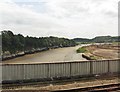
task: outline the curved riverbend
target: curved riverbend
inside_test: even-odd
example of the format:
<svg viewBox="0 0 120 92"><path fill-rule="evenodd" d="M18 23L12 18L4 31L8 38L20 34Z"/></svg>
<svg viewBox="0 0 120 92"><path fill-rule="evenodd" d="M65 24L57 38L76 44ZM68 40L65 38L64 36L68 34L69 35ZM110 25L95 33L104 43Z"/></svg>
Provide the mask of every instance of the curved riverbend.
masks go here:
<svg viewBox="0 0 120 92"><path fill-rule="evenodd" d="M53 49L46 51L41 52L39 53L31 54L20 57L14 59L3 61L3 63L9 64L18 63L16 64L21 63L34 63L49 62L53 62L62 61L66 61L81 60L87 60L82 57L82 53L76 53L76 50L81 46L76 46L74 47L69 47L63 48Z"/></svg>

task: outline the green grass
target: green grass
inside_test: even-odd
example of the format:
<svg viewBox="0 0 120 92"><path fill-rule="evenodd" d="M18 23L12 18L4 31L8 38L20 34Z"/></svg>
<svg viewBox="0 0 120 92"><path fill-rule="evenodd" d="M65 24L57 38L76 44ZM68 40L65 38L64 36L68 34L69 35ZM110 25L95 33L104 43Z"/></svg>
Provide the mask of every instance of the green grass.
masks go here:
<svg viewBox="0 0 120 92"><path fill-rule="evenodd" d="M80 47L82 48L79 48L75 51L78 53L83 53L87 52L87 51L85 47Z"/></svg>
<svg viewBox="0 0 120 92"><path fill-rule="evenodd" d="M90 56L91 60L97 60L99 58L95 56Z"/></svg>

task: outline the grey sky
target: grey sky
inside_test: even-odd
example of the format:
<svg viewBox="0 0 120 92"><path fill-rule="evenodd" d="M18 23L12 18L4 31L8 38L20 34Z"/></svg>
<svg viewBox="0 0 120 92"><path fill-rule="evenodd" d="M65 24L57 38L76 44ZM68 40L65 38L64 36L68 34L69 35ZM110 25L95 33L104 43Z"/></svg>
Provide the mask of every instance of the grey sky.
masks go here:
<svg viewBox="0 0 120 92"><path fill-rule="evenodd" d="M43 36L54 36L72 38L81 37L88 38L92 38L96 36L108 35L112 35L113 36L118 35L118 0L24 0L24 2L21 2L21 0L7 0L5 1L0 1L0 15L1 21L0 25L2 29L0 30L8 29L6 30L11 30L16 34L20 33L26 36L27 35L40 37Z"/></svg>

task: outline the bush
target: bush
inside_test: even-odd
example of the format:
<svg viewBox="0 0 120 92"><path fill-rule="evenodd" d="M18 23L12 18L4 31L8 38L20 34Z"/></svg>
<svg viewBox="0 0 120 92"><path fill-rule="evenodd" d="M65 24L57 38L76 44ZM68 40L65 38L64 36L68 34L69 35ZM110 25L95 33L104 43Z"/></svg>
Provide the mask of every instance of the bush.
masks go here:
<svg viewBox="0 0 120 92"><path fill-rule="evenodd" d="M75 51L78 53L83 53L87 52L87 51L85 47L80 47L82 48L79 48Z"/></svg>

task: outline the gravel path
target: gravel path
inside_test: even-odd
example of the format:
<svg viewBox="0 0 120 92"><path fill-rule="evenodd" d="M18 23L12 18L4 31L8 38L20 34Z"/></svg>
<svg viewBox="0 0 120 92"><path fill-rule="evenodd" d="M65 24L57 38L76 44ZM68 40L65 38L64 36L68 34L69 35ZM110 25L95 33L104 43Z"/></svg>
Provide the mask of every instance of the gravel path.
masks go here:
<svg viewBox="0 0 120 92"><path fill-rule="evenodd" d="M105 79L91 79L91 80L87 80L85 81L85 80L81 80L81 81L78 80L79 81L63 82L63 83L57 83L57 84L47 84L47 85L40 85L39 83L38 85L35 86L22 86L22 87L18 87L14 89L11 89L11 91L14 90L13 92L15 92L15 90L17 91L17 90L21 90L22 92L25 92L25 89L27 91L27 90L31 90L31 92L32 92L33 89L33 92L36 92L36 91L34 91L34 90L37 90L38 92L41 91L41 92L44 92L43 90L49 90L45 92L55 91L54 90L63 90L64 89L65 90L65 89L74 89L74 88L86 88L86 87L101 86L103 85L117 84L117 83L120 83L119 81L120 79L117 77L110 78L108 77L108 79L105 78ZM7 90L9 90L8 92L10 91L10 89L6 89L6 92L7 92ZM5 92L5 89L4 89ZM22 90L23 90L23 91Z"/></svg>

